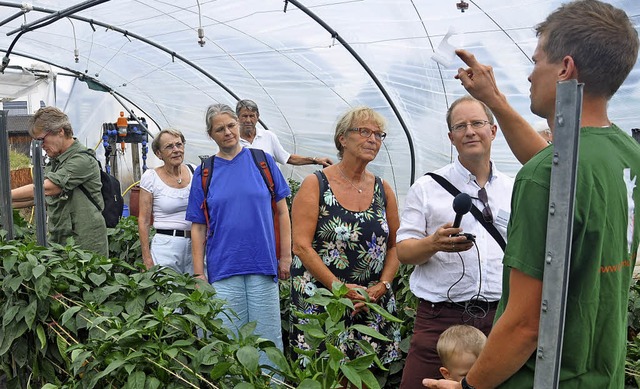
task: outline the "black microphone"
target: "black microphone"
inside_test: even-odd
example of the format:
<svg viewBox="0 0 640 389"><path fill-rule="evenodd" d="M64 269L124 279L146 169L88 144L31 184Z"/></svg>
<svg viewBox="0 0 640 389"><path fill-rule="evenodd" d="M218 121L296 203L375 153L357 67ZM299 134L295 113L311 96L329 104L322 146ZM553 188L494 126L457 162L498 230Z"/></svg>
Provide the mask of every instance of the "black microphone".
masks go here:
<svg viewBox="0 0 640 389"><path fill-rule="evenodd" d="M472 199L468 194L464 193L460 193L456 195L453 201L453 209L456 214L456 216L453 224L453 228L459 228L463 215L467 213L471 210L472 204Z"/></svg>

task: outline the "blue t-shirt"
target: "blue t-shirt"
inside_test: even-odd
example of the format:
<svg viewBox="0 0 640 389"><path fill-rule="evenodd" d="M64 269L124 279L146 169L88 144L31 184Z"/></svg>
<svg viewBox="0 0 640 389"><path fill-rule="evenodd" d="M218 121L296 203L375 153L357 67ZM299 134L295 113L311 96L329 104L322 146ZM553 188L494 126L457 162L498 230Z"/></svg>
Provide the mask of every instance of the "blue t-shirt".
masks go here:
<svg viewBox="0 0 640 389"><path fill-rule="evenodd" d="M248 149L244 148L232 161L214 157L213 171L207 199L209 214L209 235L206 242L206 258L208 279L210 283L233 276L255 274L277 276L277 259L275 255L275 237L270 194L265 182ZM185 219L194 223L206 224L204 211L201 207L204 197L200 166L194 173ZM276 201L280 201L291 193L289 187L270 154L266 154L267 160L275 185Z"/></svg>

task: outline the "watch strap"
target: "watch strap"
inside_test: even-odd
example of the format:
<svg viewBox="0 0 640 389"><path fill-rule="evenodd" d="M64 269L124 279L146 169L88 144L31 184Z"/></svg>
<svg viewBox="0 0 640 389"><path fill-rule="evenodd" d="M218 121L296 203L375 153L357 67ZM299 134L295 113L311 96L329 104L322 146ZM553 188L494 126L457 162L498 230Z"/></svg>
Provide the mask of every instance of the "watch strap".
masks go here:
<svg viewBox="0 0 640 389"><path fill-rule="evenodd" d="M467 383L466 377L464 377L461 382L462 389L475 389L475 387Z"/></svg>

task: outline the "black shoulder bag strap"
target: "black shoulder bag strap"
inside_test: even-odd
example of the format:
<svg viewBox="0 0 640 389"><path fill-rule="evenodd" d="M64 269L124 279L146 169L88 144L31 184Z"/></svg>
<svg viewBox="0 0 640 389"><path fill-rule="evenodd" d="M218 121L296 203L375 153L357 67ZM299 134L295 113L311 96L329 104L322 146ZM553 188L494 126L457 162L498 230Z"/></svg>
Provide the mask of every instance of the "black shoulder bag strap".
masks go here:
<svg viewBox="0 0 640 389"><path fill-rule="evenodd" d="M480 224L484 227L500 246L504 252L506 244L502 236L494 225L484 220L482 213L473 203L470 211ZM429 172L424 175L429 175L445 189L455 197L457 195L461 192L452 184L448 180L441 176L433 172Z"/></svg>
<svg viewBox="0 0 640 389"><path fill-rule="evenodd" d="M96 208L101 212L103 211L96 200L95 200L84 186L85 185L81 184L78 187L85 195ZM92 156L98 163L99 169L102 170L101 164L100 163L95 156L91 154L88 150L83 150L76 153L78 154L83 153Z"/></svg>

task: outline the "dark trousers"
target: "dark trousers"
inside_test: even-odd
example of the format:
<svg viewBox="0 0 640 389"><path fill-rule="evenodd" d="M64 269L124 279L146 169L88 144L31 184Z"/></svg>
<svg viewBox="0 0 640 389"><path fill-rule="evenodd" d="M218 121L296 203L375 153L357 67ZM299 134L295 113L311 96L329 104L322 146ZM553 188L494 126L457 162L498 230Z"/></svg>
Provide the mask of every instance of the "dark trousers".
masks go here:
<svg viewBox="0 0 640 389"><path fill-rule="evenodd" d="M486 311L486 315L479 314L478 310L471 310L472 315L465 311L464 307L451 303L433 303L420 299L409 350L402 376L401 389L423 389L422 382L423 378L443 378L438 370L442 366L436 349L436 345L440 334L452 325L465 324L476 327L488 335L491 329L496 311L497 302L486 303L482 308Z"/></svg>

